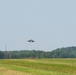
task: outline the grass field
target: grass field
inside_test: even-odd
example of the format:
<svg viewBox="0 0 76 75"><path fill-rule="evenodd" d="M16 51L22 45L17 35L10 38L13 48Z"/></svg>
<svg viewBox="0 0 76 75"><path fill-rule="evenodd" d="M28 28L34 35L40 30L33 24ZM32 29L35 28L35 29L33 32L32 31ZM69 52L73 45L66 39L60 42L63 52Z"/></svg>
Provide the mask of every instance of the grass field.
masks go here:
<svg viewBox="0 0 76 75"><path fill-rule="evenodd" d="M5 60L7 59L3 60L4 59L0 60L0 75L76 75L76 59L11 59Z"/></svg>

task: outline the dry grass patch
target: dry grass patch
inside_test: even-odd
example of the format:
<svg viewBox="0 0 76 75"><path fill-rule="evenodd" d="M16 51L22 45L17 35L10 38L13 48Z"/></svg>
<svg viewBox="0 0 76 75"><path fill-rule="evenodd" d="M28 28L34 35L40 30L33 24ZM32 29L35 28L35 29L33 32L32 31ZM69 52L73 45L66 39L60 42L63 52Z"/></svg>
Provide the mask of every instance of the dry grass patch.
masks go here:
<svg viewBox="0 0 76 75"><path fill-rule="evenodd" d="M30 74L21 72L8 69L4 68L0 68L0 75L32 75Z"/></svg>

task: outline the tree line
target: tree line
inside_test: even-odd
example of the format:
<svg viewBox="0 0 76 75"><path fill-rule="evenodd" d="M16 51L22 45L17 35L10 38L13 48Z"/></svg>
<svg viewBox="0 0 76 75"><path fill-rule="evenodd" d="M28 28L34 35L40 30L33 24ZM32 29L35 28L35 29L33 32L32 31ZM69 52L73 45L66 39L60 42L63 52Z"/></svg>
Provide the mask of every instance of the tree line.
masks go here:
<svg viewBox="0 0 76 75"><path fill-rule="evenodd" d="M68 47L64 48L63 46L63 48L59 48L55 50L49 51L45 52L47 51L37 50L20 50L18 51L19 50L11 51L0 51L0 59L19 59L32 58L76 58L76 47Z"/></svg>

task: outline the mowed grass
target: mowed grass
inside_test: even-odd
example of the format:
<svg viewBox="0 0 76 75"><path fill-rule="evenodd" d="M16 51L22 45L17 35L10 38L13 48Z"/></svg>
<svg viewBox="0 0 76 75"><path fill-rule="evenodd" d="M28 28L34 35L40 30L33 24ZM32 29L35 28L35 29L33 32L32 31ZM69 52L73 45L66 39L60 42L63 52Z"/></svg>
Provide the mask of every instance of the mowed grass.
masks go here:
<svg viewBox="0 0 76 75"><path fill-rule="evenodd" d="M4 59L0 60L0 75L76 75L76 59L56 59L52 58L54 59L9 59L5 60L7 59L3 60Z"/></svg>

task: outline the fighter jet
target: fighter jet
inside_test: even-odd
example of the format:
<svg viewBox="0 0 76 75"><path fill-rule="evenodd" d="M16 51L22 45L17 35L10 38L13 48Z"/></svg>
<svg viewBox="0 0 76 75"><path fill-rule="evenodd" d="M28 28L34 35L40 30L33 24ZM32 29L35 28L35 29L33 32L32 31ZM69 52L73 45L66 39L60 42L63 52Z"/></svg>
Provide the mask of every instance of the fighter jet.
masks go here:
<svg viewBox="0 0 76 75"><path fill-rule="evenodd" d="M31 42L31 43L35 42L35 41L31 39L26 42Z"/></svg>

